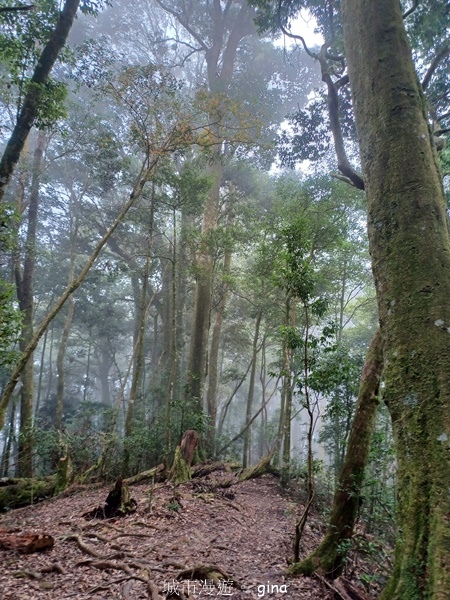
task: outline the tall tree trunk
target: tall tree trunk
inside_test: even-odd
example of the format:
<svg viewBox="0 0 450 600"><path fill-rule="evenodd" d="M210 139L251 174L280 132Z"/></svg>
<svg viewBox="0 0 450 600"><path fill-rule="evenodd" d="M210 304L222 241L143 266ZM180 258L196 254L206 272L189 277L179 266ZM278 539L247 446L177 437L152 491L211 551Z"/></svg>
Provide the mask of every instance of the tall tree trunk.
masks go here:
<svg viewBox="0 0 450 600"><path fill-rule="evenodd" d="M445 198L432 137L428 127L426 104L414 67L398 0L342 0L344 36L367 197L369 238L383 341L385 397L392 419L398 465L398 535L393 573L382 598L386 600L444 599L450 597L450 563L448 559L450 536L450 495L447 488L450 477L448 445L450 437L450 245Z"/></svg>
<svg viewBox="0 0 450 600"><path fill-rule="evenodd" d="M132 434L136 400L141 393L143 373L144 353L145 329L147 320L148 306L147 299L151 257L153 249L153 238L155 190L154 182L152 182L152 192L150 212L150 219L147 236L146 258L145 262L144 271L142 275L142 289L140 293L135 288L135 297L139 298L135 306L136 313L135 318L135 329L133 339L133 347L135 350L135 358L133 364L133 374L125 420L124 437L123 476L129 473L130 455L129 440Z"/></svg>
<svg viewBox="0 0 450 600"><path fill-rule="evenodd" d="M292 352L286 335L283 341L283 418L282 425L283 437L282 460L282 464L284 468L283 479L289 475L286 471L289 467L291 454L291 429L293 392L292 388L291 367ZM296 301L287 293L285 301L285 326L290 328L295 326Z"/></svg>
<svg viewBox="0 0 450 600"><path fill-rule="evenodd" d="M113 361L107 339L104 337L101 338L100 359L98 367L98 372L100 383L100 394L102 406L105 409L109 408L112 404L111 399L111 394L109 376Z"/></svg>
<svg viewBox="0 0 450 600"><path fill-rule="evenodd" d="M294 566L293 571L297 573L310 574L315 571L319 570L333 577L338 576L342 569L345 557L345 541L351 539L360 504L361 492L365 468L369 454L371 436L374 428L377 409L379 404L378 393L383 363L381 334L378 330L373 339L367 354L362 375L354 417L347 448L345 461L336 486L331 517L325 538L316 550L300 564Z"/></svg>
<svg viewBox="0 0 450 600"><path fill-rule="evenodd" d="M3 477L8 477L9 471L9 467L11 452L12 445L15 432L16 408L17 401L14 396L10 405L9 424L7 436L4 442L3 454L2 455L1 468L0 473L1 471Z"/></svg>
<svg viewBox="0 0 450 600"><path fill-rule="evenodd" d="M261 400L261 408L262 406L261 415L260 431L259 442L259 460L267 454L265 450L266 442L266 436L267 418L266 397L267 385L266 381L267 377L266 352L266 335L264 335L261 350L261 360L260 379L262 391Z"/></svg>
<svg viewBox="0 0 450 600"><path fill-rule="evenodd" d="M214 262L209 242L211 234L217 226L221 185L223 176L225 158L222 149L225 139L222 131L224 114L223 101L228 92L234 69L237 51L242 39L254 32L255 28L252 19L253 13L246 1L242 2L237 13L233 16L230 8L234 0L230 0L224 8L220 2L214 2L214 7L207 11L211 16L213 33L210 46L206 46L201 32L195 32L193 27L189 25L189 14L178 13L169 7L161 0L156 0L164 9L177 17L179 21L200 44L205 53L209 90L212 97L210 117L213 124L210 128L211 138L215 144L211 147L210 172L213 182L204 210L202 229L203 241L197 257L197 273L193 323L190 344L186 391L186 398L196 413L201 414L203 410L203 391L204 387L213 284L213 274Z"/></svg>
<svg viewBox="0 0 450 600"><path fill-rule="evenodd" d="M210 457L213 457L215 452L215 438L217 414L217 403L219 352L222 327L227 302L228 292L228 287L227 279L231 270L231 261L232 255L231 248L227 248L225 252L222 275L223 275L224 281L222 285L221 296L217 306L211 341L209 361L209 372L207 396L207 411L209 419L207 437L207 449ZM232 225L229 219L228 226Z"/></svg>
<svg viewBox="0 0 450 600"><path fill-rule="evenodd" d="M167 400L166 415L166 448L165 450L168 455L172 452L172 412L175 405L177 394L177 382L179 378L179 351L177 318L178 308L178 273L179 269L178 264L178 244L176 210L174 206L172 216L173 224L171 286L172 290L170 306L171 306L170 325L170 346L169 351L170 361L169 384L169 392Z"/></svg>
<svg viewBox="0 0 450 600"><path fill-rule="evenodd" d="M246 415L246 423L247 429L244 437L243 460L243 467L246 468L252 463L252 432L250 424L252 417L255 383L257 363L258 348L258 344L262 314L262 310L260 310L256 317L255 330L252 347L252 362L247 400Z"/></svg>
<svg viewBox="0 0 450 600"><path fill-rule="evenodd" d="M38 218L39 198L39 188L45 143L45 132L39 132L33 158L33 169L28 212L28 222L23 271L21 276L19 265L16 266L16 274L17 294L19 301L19 306L23 314L22 333L19 349L23 352L33 337L33 279L36 257L36 235ZM19 459L19 473L21 477L33 477L33 443L32 439L33 407L33 390L34 366L32 356L24 370L21 378L22 384L20 410Z"/></svg>
<svg viewBox="0 0 450 600"><path fill-rule="evenodd" d="M43 90L58 56L64 46L78 9L81 0L66 0L56 25L38 60L20 111L17 121L2 157L0 164L0 203L4 197L5 191L19 158L27 138L36 118Z"/></svg>
<svg viewBox="0 0 450 600"><path fill-rule="evenodd" d="M67 302L67 312L57 356L57 378L55 428L61 433L62 428L64 401L65 374L64 367L64 361L66 353L70 331L72 324L74 313L74 303L73 296L70 296ZM74 277L76 251L75 246L78 230L78 217L76 213L74 217L75 220L74 225L70 225L71 229L70 236L70 258L68 280L68 285L70 285ZM71 211L76 210L75 203L75 195L72 189L70 202L71 206Z"/></svg>
<svg viewBox="0 0 450 600"><path fill-rule="evenodd" d="M223 173L223 166L220 151L216 148L212 159L215 163L209 168L214 181L205 207L202 228L202 236L203 240L198 254L196 267L197 271L193 322L190 345L187 379L187 398L193 409L197 414L201 414L203 410L203 394L206 369L207 346L210 323L210 317L212 298L214 261L209 247L210 243L209 237L217 225L219 206L219 196Z"/></svg>

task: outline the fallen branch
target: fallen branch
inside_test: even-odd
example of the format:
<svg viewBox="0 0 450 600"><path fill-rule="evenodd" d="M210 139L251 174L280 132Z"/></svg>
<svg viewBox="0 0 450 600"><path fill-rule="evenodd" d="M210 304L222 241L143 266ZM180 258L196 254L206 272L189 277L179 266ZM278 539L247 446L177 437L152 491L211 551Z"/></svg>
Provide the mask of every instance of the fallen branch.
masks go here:
<svg viewBox="0 0 450 600"><path fill-rule="evenodd" d="M225 462L214 462L207 464L201 464L194 467L192 471L192 478L199 478L204 477L214 472L219 471L225 471L230 473L234 470L238 470L242 467L239 463Z"/></svg>
<svg viewBox="0 0 450 600"><path fill-rule="evenodd" d="M161 475L165 469L164 463L163 465L162 463L157 466L151 469L137 474L131 477L127 478L123 480L125 484L132 485L148 479L152 479Z"/></svg>
<svg viewBox="0 0 450 600"><path fill-rule="evenodd" d="M238 478L240 482L259 477L267 473L272 473L276 470L272 469L271 462L274 454L273 450L270 454L262 458L257 465L248 468L242 471Z"/></svg>
<svg viewBox="0 0 450 600"><path fill-rule="evenodd" d="M54 495L56 488L56 477L52 476L44 479L24 478L0 478L0 512L16 508L27 506L50 496Z"/></svg>

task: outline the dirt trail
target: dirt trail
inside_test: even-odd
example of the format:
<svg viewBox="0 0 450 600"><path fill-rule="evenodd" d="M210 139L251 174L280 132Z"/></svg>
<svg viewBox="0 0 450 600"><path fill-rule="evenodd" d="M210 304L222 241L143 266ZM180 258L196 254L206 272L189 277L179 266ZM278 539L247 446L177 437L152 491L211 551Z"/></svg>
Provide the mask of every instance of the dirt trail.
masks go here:
<svg viewBox="0 0 450 600"><path fill-rule="evenodd" d="M1 550L0 600L53 599L122 599L167 598L173 590L184 591L184 598L196 599L240 600L257 598L294 600L299 599L325 600L331 597L319 580L306 578L286 578L287 557L292 555L291 544L297 506L281 493L276 479L265 476L210 493L206 480L194 481L177 488L176 499L171 485L158 484L153 487L147 484L132 486L131 491L138 504L137 512L122 519L87 521L80 515L103 502L109 489L104 488L46 502L8 513L0 519L0 527L43 532L53 535L56 541L52 550L25 556ZM218 588L210 579L176 581L181 569L191 569L200 564L218 566L230 576L230 581L222 581ZM302 547L304 555L320 540L320 532L307 526ZM42 574L43 568L52 567L56 570ZM155 585L150 587L146 580L151 580Z"/></svg>

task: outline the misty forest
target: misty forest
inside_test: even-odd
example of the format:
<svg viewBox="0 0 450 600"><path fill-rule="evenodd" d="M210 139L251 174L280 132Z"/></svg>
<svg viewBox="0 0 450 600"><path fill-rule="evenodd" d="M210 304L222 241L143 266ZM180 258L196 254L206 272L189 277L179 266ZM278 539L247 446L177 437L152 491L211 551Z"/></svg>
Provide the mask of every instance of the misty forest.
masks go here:
<svg viewBox="0 0 450 600"><path fill-rule="evenodd" d="M5 599L259 598L369 600L447 600L450 596L450 243L447 205L450 189L450 0L25 0L0 0L0 596Z"/></svg>

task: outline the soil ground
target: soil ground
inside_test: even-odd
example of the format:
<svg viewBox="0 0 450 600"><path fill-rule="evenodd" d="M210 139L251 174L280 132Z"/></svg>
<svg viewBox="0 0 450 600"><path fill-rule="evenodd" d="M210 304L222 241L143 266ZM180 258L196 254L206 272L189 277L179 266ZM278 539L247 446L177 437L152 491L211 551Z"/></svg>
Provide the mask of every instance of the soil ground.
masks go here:
<svg viewBox="0 0 450 600"><path fill-rule="evenodd" d="M82 515L89 510L103 504L110 488L104 487L69 496L50 499L36 505L9 512L0 518L0 527L21 531L47 533L56 538L53 549L24 556L1 549L0 600L62 599L91 600L107 599L175 598L233 600L255 599L328 600L334 595L319 578L291 578L286 575L287 560L292 554L292 542L296 518L302 509L281 491L278 480L269 475L210 492L211 479L194 480L175 489L169 484L138 484L130 488L137 505L137 511L120 519L87 521ZM316 547L322 536L322 526L313 514L306 527L301 548L303 556ZM193 571L176 579L182 570L193 569L200 565L215 565L227 574L218 586L213 585L212 576L205 577Z"/></svg>

